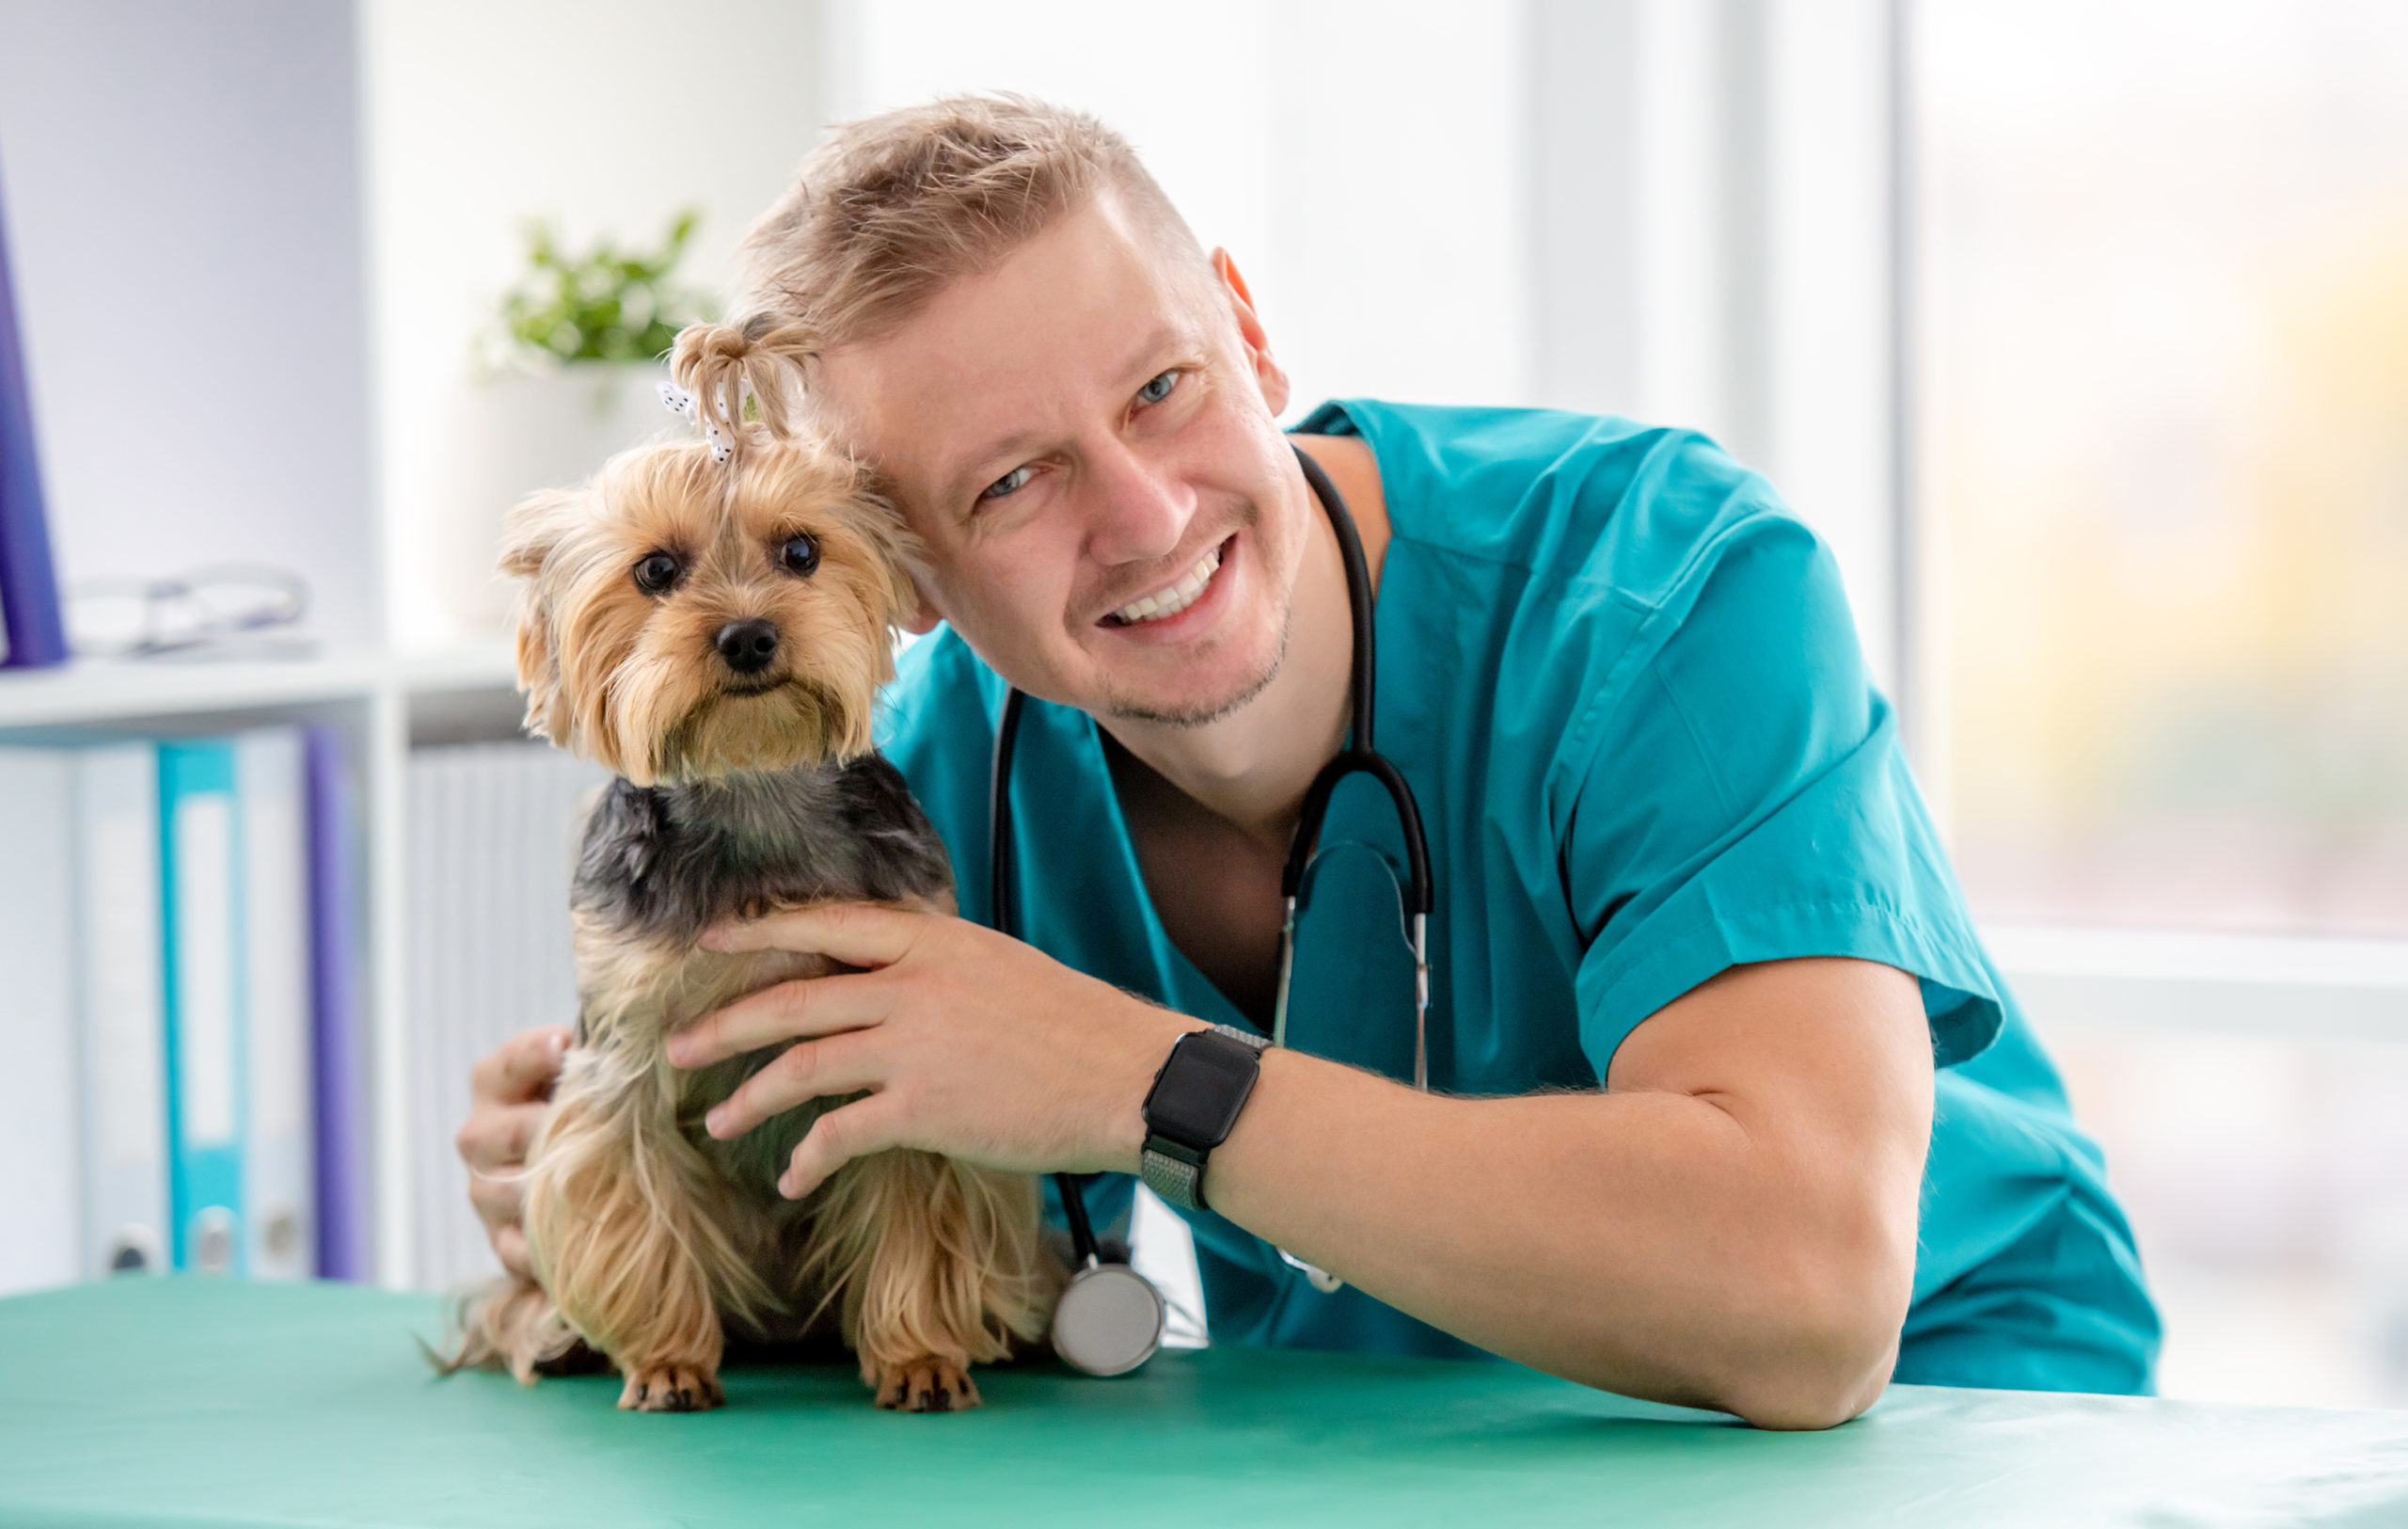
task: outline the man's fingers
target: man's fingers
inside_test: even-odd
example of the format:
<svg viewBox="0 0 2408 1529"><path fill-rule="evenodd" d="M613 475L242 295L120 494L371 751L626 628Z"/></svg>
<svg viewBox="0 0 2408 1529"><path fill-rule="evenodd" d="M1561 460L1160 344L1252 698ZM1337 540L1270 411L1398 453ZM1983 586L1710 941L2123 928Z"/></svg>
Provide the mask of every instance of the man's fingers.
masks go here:
<svg viewBox="0 0 2408 1529"><path fill-rule="evenodd" d="M515 1036L477 1063L471 1074L472 1093L476 1101L507 1105L526 1104L548 1098L552 1084L558 1078L571 1037L566 1027L553 1026L528 1030Z"/></svg>
<svg viewBox="0 0 2408 1529"><path fill-rule="evenodd" d="M489 1103L478 1107L454 1138L456 1150L473 1173L483 1174L508 1171L524 1166L531 1143L548 1115L549 1106L541 1102L504 1106Z"/></svg>
<svg viewBox="0 0 2408 1529"><path fill-rule="evenodd" d="M884 986L873 973L848 973L786 981L755 993L695 1022L667 1042L667 1054L673 1066L698 1067L798 1037L820 1036L878 1024L884 1016L889 997Z"/></svg>
<svg viewBox="0 0 2408 1529"><path fill-rule="evenodd" d="M533 1281L533 1273L523 1228L514 1222L492 1229L490 1238L494 1251L506 1271L521 1280Z"/></svg>
<svg viewBox="0 0 2408 1529"><path fill-rule="evenodd" d="M523 1191L519 1179L515 1175L497 1177L472 1173L469 1182L469 1197L472 1206L490 1230L519 1222L523 1212Z"/></svg>
<svg viewBox="0 0 2408 1529"><path fill-rule="evenodd" d="M891 1094L875 1094L819 1117L795 1150L778 1188L787 1199L799 1200L808 1196L848 1160L899 1145L902 1110Z"/></svg>
<svg viewBox="0 0 2408 1529"><path fill-rule="evenodd" d="M531 1268L521 1221L524 1197L515 1174L525 1163L529 1150L548 1114L550 1091L560 1073L571 1037L563 1027L545 1027L519 1033L480 1061L472 1072L472 1111L455 1138L456 1149L470 1171L469 1197L501 1265L514 1276L531 1280Z"/></svg>
<svg viewBox="0 0 2408 1529"><path fill-rule="evenodd" d="M839 1096L879 1086L886 1080L886 1068L872 1037L874 1032L850 1031L821 1039L798 1043L758 1072L705 1116L706 1128L713 1137L724 1139L743 1134L764 1121L814 1099Z"/></svg>
<svg viewBox="0 0 2408 1529"><path fill-rule="evenodd" d="M523 1201L521 1187L515 1177L499 1179L472 1173L469 1188L470 1202L485 1226L494 1251L505 1269L519 1277L531 1279L531 1265L522 1223Z"/></svg>
<svg viewBox="0 0 2408 1529"><path fill-rule="evenodd" d="M869 968L889 965L904 957L932 921L931 915L869 903L826 903L774 915L746 923L721 926L707 932L701 942L706 948L733 952L770 949L822 954L848 965Z"/></svg>

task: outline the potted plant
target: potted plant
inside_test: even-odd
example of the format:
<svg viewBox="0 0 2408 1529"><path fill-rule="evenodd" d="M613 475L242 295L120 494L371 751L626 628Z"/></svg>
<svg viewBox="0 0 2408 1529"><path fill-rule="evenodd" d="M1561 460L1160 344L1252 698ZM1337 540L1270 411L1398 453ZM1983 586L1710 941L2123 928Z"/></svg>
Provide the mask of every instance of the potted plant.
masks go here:
<svg viewBox="0 0 2408 1529"><path fill-rule="evenodd" d="M566 251L550 223L533 220L526 227L526 264L518 282L501 297L493 326L478 339L472 358L473 384L459 396L460 413L446 435L452 450L443 500L448 522L440 551L442 598L458 638L491 638L508 630L511 591L493 572L502 518L512 504L535 489L577 483L613 454L673 425L656 392L666 354L681 327L714 316L711 300L675 276L700 218L690 208L673 216L658 247L629 249L604 236L580 252Z"/></svg>

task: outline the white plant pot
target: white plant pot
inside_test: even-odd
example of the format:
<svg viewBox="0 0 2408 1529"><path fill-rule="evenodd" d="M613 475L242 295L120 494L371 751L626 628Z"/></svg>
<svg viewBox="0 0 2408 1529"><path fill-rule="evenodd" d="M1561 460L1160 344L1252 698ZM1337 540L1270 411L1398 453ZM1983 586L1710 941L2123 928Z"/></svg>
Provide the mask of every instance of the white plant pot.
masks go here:
<svg viewBox="0 0 2408 1529"><path fill-rule="evenodd" d="M440 523L427 539L433 594L455 637L467 641L489 640L510 632L515 588L496 571L505 517L512 506L537 490L576 485L591 476L611 454L684 424L667 413L656 390L666 371L655 364L574 363L547 373L499 376L472 382L458 395L440 476Z"/></svg>

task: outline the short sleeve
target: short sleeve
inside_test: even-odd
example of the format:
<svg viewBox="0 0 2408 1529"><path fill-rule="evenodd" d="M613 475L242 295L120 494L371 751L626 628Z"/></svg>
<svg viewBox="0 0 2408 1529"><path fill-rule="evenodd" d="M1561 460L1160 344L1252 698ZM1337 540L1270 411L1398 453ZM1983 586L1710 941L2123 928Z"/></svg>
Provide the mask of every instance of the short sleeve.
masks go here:
<svg viewBox="0 0 2408 1529"><path fill-rule="evenodd" d="M1654 650L1571 736L1585 737L1562 866L1576 923L1586 944L1576 977L1583 1048L1603 1078L1623 1039L1657 1010L1731 965L1798 957L1849 957L1892 965L1919 977L1938 1066L1967 1060L1989 1043L2002 1023L2001 996L1900 748L1893 710L1868 681L1834 558L1799 520L1767 510L1724 524L1675 592L1656 608L1640 642Z"/></svg>

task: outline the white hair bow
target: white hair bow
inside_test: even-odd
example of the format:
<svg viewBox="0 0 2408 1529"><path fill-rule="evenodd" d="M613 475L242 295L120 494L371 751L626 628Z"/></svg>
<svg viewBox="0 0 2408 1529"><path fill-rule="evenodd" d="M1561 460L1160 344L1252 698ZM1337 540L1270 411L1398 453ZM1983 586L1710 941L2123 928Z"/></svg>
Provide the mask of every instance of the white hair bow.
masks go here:
<svg viewBox="0 0 2408 1529"><path fill-rule="evenodd" d="M696 395L670 380L663 379L657 385L657 390L665 406L673 412L691 422L699 421L699 409ZM731 457L733 450L732 443L716 425L705 423L704 427L714 462L723 464Z"/></svg>

